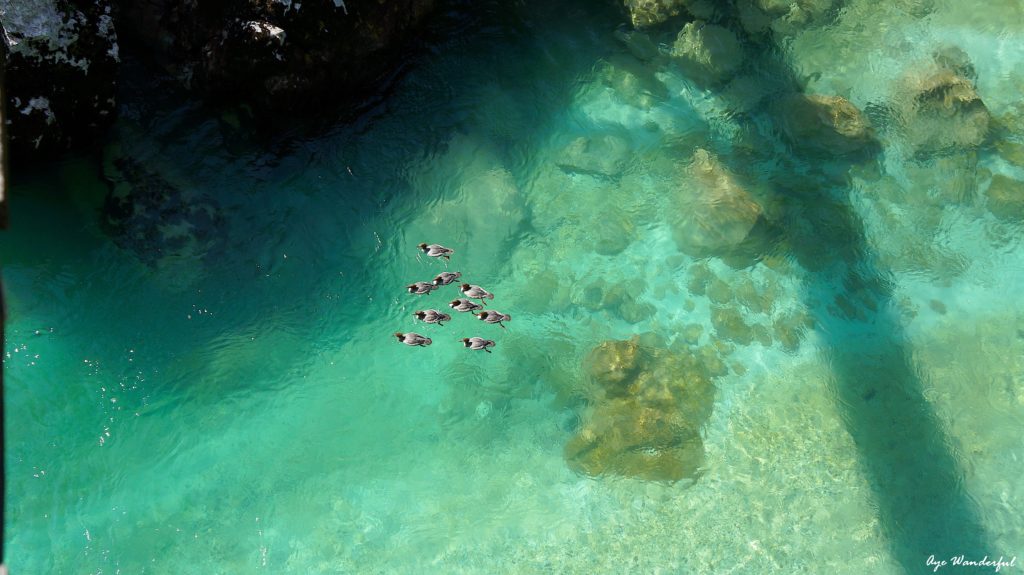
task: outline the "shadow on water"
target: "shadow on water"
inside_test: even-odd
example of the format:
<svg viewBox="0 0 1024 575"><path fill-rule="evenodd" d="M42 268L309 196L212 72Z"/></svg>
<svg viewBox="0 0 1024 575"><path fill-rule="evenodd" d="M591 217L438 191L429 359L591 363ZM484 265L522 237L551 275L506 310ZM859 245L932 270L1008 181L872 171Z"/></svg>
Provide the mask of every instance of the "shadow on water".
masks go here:
<svg viewBox="0 0 1024 575"><path fill-rule="evenodd" d="M822 170L802 183L816 192L805 197L787 198L790 217L801 220L788 227L788 249L812 272L804 293L817 321L825 355L832 371L831 386L846 428L855 443L878 508L879 519L890 541L893 556L908 573L923 572L930 555L940 560L958 556L979 559L990 550L979 510L963 487L963 461L924 394L924 377L914 366L912 354L898 316L888 272L875 263L861 223L850 202L848 186L836 183L836 175L847 172L854 163L837 161L823 166L821 158L796 157L797 162L815 165Z"/></svg>
<svg viewBox="0 0 1024 575"><path fill-rule="evenodd" d="M831 154L779 148L779 112L764 101L745 118L749 126L758 126L760 144L746 157L723 154L733 171L753 180L769 172L782 215L774 226L785 248L810 273L804 290L807 306L813 310L827 361L832 369L832 390L847 431L854 441L878 509L878 518L890 543L893 557L907 573L932 572L927 559L946 560L962 555L968 560L999 552L989 546L980 510L963 486L964 462L923 392L927 382L914 365L913 357L897 313L889 272L875 262L863 226L850 200L849 174L856 165L866 169L877 161L875 148L859 157L837 158ZM777 50L762 51L760 70L775 87L768 100L802 89ZM969 568L958 567L958 572L973 572Z"/></svg>

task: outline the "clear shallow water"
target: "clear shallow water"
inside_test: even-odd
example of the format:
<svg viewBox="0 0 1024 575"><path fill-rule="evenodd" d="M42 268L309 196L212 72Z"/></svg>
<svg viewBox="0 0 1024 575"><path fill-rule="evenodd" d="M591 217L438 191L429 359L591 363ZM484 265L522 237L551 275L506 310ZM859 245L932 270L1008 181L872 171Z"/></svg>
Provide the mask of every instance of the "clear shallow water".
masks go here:
<svg viewBox="0 0 1024 575"><path fill-rule="evenodd" d="M738 113L735 100L691 85L668 66L646 77L647 97L607 72L605 61L622 63L618 13L523 5L466 22L454 18L433 51L415 62L383 102L353 123L263 149L245 144L226 120L152 92L128 100L113 139L123 154L179 191L162 205L203 205L221 216L214 226L190 213L196 241L144 262L148 242L110 240L95 218L108 189L92 159L73 159L23 178L13 192L12 225L0 244L10 319L6 348L9 564L23 573L115 573L581 572L916 573L929 555L1021 555L1024 543L1021 425L1024 421L1024 309L1013 295L1024 292L1021 224L995 219L985 206L986 171L1020 177L1024 173L990 148L967 160L908 160L897 129L882 130L883 150L876 164L816 163L782 146L763 117ZM569 469L562 450L590 416L580 364L596 343L651 332L676 342L689 325L702 326L695 350L727 338L710 320L715 309L733 310L766 329L747 344L724 340L712 415L704 426L705 468L698 480L664 483L612 476L586 477ZM978 72L978 90L995 118L1011 112L1019 96L1022 30L1007 7L874 10L851 2L833 27L797 35L779 58L812 79L807 89L842 94L863 109L888 98L911 56L863 35L883 29L924 55L946 41L964 48ZM682 174L696 146L710 149L745 182L763 183L787 228L768 258L752 265L697 260L680 252L673 238L673 195L692 183ZM454 288L414 300L401 287L445 268L416 255L420 240L457 247L451 268L498 294L493 306L515 316L507 332L458 316L447 326L412 326L410 312L454 298ZM615 177L562 169L565 150L580 135L628 144ZM795 346L774 324L803 311L815 320ZM479 333L499 341L494 355L470 354L454 340ZM395 345L389 334L413 328L436 339L428 350ZM600 301L620 283L628 304ZM969 172L966 199L953 187ZM1024 135L1010 127L1002 139L1019 142Z"/></svg>

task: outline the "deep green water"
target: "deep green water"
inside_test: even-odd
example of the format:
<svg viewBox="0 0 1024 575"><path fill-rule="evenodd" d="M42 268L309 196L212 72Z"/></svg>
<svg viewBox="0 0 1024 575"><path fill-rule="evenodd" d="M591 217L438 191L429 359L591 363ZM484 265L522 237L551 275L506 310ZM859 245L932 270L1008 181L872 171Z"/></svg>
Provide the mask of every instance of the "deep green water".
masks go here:
<svg viewBox="0 0 1024 575"><path fill-rule="evenodd" d="M320 131L256 145L244 136L246 120L209 111L158 85L129 91L103 159L79 157L17 175L11 206L12 226L0 239L9 320L5 353L7 472L6 559L13 573L879 573L925 573L928 556L982 558L1024 556L1024 253L1022 220L994 217L985 192L995 174L1024 179L1013 145L1024 145L1024 12L1018 3L906 5L851 0L830 27L809 29L757 62L754 86L771 86L775 66L803 79L808 92L844 95L878 123L881 153L859 160L825 160L789 150L760 106L745 110L730 94L697 88L672 66L634 62L613 34L624 18L616 10L526 3L438 17L429 50L412 60L389 92L357 118ZM654 332L680 354L713 349L729 371L717 379L712 415L702 428L706 459L698 478L669 482L577 473L562 452L593 414L581 364L599 342ZM949 43L965 51L977 73L977 91L1000 126L984 147L921 159L906 152L902 126L882 111L904 75ZM700 259L681 252L672 236L679 208L672 198L695 186L686 169L697 147L709 150L745 185L758 188L779 224L753 257ZM423 240L456 248L450 268L497 293L492 306L514 316L506 331L460 315L444 327L413 324L410 313L454 299L454 287L417 299L402 288L446 269L414 249ZM112 231L100 223L106 195L134 169L146 210ZM579 136L625 142L625 151L595 154L613 174L564 168L565 149ZM735 311L760 330L750 342L712 324L712 311ZM390 334L413 329L435 339L430 348L398 346ZM498 341L491 355L466 351L456 339L476 334ZM777 325L802 313L813 320L794 343ZM147 235L159 211L163 227Z"/></svg>

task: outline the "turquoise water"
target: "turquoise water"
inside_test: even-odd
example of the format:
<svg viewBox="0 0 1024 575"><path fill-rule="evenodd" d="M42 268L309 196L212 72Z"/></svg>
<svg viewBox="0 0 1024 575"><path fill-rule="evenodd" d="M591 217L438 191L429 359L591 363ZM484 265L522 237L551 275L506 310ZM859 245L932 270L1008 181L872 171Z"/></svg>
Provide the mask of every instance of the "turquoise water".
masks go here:
<svg viewBox="0 0 1024 575"><path fill-rule="evenodd" d="M1024 231L1021 220L996 217L985 193L995 175L1024 178L1012 146L1024 143L1019 94L1024 82L1024 21L1016 3L971 7L851 1L830 26L800 32L764 61L785 64L814 93L843 95L878 122L881 152L869 160L822 160L786 148L767 115L725 91L703 90L667 64L632 61L614 34L624 17L611 9L526 4L439 17L429 51L413 60L388 93L354 120L258 146L246 139L247 120L205 110L158 84L128 95L104 158L75 157L19 177L12 198L12 227L0 241L9 320L4 360L7 409L7 561L15 573L421 573L427 572L924 573L927 557L1024 555L1024 452L1019 439L1024 419ZM673 482L610 472L590 477L566 459L565 447L596 422L602 400L587 381L586 359L595 345L642 334L646 344L718 361L711 414L700 424L704 455L699 471ZM961 47L977 72L977 90L1000 127L989 146L922 159L908 152L902 127L878 110L910 70L947 43ZM679 250L679 196L698 185L688 167L698 147L710 151L734 180L751 189L775 224L757 251L703 259ZM462 315L443 327L412 323L411 312L454 299L455 288L416 298L403 288L447 268L415 250L422 240L456 248L450 268L497 294L492 306L514 316L506 331ZM123 194L134 173L139 211L129 218L100 217L112 181ZM396 345L391 333L413 329L435 339L429 349ZM475 334L498 341L493 354L469 352L457 340ZM579 137L590 138L593 154L571 156ZM155 237L146 233L157 211L163 221Z"/></svg>

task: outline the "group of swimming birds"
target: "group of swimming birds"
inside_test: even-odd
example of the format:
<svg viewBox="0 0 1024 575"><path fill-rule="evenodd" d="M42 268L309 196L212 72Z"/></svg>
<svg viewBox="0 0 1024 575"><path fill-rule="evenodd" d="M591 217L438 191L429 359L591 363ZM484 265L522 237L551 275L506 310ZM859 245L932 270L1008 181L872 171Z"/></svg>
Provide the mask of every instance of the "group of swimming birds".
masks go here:
<svg viewBox="0 0 1024 575"><path fill-rule="evenodd" d="M464 297L451 301L448 306L459 312L478 312L473 314L484 323L497 324L504 328L503 322L511 321L511 316L495 310L484 310L483 299L493 299L494 295L480 286L462 283L459 288ZM440 273L431 282L419 281L407 286L407 293L418 295L428 295L442 286L452 284L462 276L461 272L445 272ZM451 316L436 309L414 311L413 316L426 323L431 323L443 326L443 322L451 320ZM450 261L450 257L454 250L437 244L420 243L417 247L429 257L440 258ZM394 335L400 343L412 346L430 346L432 339L417 333L411 332L406 333L396 332ZM479 337L461 338L464 347L474 350L482 350L491 354L490 348L496 345L496 341ZM481 303L473 302L478 298Z"/></svg>

